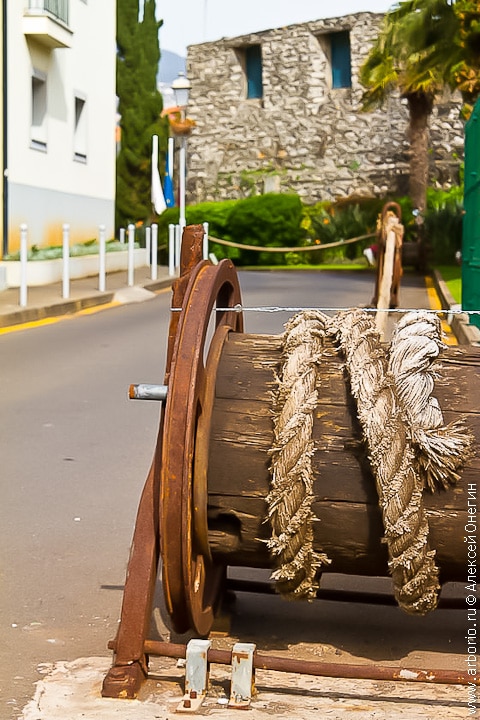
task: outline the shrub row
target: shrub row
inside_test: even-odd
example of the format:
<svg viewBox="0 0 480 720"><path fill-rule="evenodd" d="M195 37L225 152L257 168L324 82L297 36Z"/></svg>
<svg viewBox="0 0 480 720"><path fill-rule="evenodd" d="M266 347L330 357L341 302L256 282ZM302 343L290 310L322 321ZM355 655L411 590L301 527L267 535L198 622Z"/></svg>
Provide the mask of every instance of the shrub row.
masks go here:
<svg viewBox="0 0 480 720"><path fill-rule="evenodd" d="M462 216L462 188L453 188L449 191L430 190L428 194L428 206L422 223L414 216L409 198L350 198L335 202L320 202L314 205L304 205L296 194L265 194L244 199L202 203L186 207L186 224L209 223L209 236L241 244L262 247L311 247L312 251L273 253L226 247L212 241L209 247L219 260L228 256L238 265L321 264L327 262L346 262L361 257L365 247L373 243L372 239L324 250L313 250L313 248L375 232L378 217L385 202L393 199L401 205L402 221L405 227L405 242L415 242L422 235L429 249L429 258L436 263L450 263L454 261L455 252L461 248ZM162 254L168 246L168 226L179 222L179 208L170 208L159 217L159 246L163 246Z"/></svg>

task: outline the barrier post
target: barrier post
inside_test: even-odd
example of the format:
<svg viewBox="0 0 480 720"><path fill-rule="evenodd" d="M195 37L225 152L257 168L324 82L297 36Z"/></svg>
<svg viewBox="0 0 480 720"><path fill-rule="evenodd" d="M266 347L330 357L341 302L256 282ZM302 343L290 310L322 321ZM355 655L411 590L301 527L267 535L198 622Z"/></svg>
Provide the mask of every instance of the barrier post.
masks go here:
<svg viewBox="0 0 480 720"><path fill-rule="evenodd" d="M209 243L208 237L209 227L209 223L204 221L203 226L204 230L203 243L203 259L208 259L209 255L208 249Z"/></svg>
<svg viewBox="0 0 480 720"><path fill-rule="evenodd" d="M22 307L26 307L27 303L27 273L28 251L28 242L27 235L28 229L26 224L21 224L20 227L20 288L19 305Z"/></svg>
<svg viewBox="0 0 480 720"><path fill-rule="evenodd" d="M168 229L168 253L169 271L168 273L170 277L175 276L175 228L174 224L169 224Z"/></svg>
<svg viewBox="0 0 480 720"><path fill-rule="evenodd" d="M99 289L101 292L105 292L106 286L106 242L105 233L106 229L104 224L99 226Z"/></svg>
<svg viewBox="0 0 480 720"><path fill-rule="evenodd" d="M158 259L157 255L158 251L158 225L154 223L151 229L151 279L156 281L157 277L157 273Z"/></svg>
<svg viewBox="0 0 480 720"><path fill-rule="evenodd" d="M63 224L62 229L62 299L68 299L70 294L70 261L69 234L70 227L69 224Z"/></svg>
<svg viewBox="0 0 480 720"><path fill-rule="evenodd" d="M134 286L134 250L135 228L134 224L129 224L128 227L128 278L127 283L128 287Z"/></svg>
<svg viewBox="0 0 480 720"><path fill-rule="evenodd" d="M151 254L151 227L149 226L145 228L145 240L146 260L146 264L150 266L151 266L152 261Z"/></svg>
<svg viewBox="0 0 480 720"><path fill-rule="evenodd" d="M174 254L175 260L174 259L175 271L180 267L181 247L183 230L182 224L177 224L179 225L175 225L175 250Z"/></svg>

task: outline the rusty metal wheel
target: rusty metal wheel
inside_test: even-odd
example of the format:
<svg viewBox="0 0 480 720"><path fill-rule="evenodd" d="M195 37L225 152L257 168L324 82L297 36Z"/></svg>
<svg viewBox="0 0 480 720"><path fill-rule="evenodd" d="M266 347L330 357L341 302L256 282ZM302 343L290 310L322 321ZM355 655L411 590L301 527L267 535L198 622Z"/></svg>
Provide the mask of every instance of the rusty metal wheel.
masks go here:
<svg viewBox="0 0 480 720"><path fill-rule="evenodd" d="M234 266L229 260L223 260L217 266L205 261L199 264L191 274L177 328L168 385L168 394L165 408L161 473L160 508L160 529L163 585L166 605L175 630L180 633L191 629L201 636L207 635L211 627L225 569L212 564L208 545L207 508L207 489L206 485L211 408L213 403L216 367L224 340L230 331L243 332L243 319L241 313L233 309L241 300L240 290ZM210 330L210 319L215 308L225 308L216 312L213 335Z"/></svg>

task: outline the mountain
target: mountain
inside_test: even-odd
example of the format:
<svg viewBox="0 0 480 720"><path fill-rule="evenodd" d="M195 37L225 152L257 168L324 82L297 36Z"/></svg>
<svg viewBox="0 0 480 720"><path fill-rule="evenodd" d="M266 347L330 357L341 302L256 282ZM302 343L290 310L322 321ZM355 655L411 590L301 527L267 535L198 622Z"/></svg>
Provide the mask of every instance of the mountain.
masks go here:
<svg viewBox="0 0 480 720"><path fill-rule="evenodd" d="M183 57L173 52L166 50L161 50L161 55L157 77L157 84L166 85L170 86L180 72L186 73L186 58Z"/></svg>

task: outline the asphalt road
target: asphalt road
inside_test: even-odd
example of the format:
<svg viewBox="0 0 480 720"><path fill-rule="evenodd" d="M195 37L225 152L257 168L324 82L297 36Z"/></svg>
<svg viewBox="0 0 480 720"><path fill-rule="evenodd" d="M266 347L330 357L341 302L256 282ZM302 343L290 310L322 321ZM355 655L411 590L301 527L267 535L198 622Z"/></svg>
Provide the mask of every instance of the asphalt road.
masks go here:
<svg viewBox="0 0 480 720"><path fill-rule="evenodd" d="M138 501L155 447L159 410L158 404L127 401L128 384L138 382L162 382L170 293L165 291L151 301L62 319L57 323L0 336L1 397L1 454L2 488L0 508L0 625L3 631L0 652L0 719L18 718L23 706L31 697L43 663L107 654L106 644L116 633L125 571ZM324 601L304 607L299 618L296 605L245 593L237 599L230 634L245 640L259 638L263 648L285 649L295 643L310 644L312 654L335 659L357 656L367 660L401 662L416 666L431 662L437 667L457 667L464 650L464 615L458 611L441 611L425 619L406 617L393 607L381 611L370 606L339 606ZM253 307L270 305L344 307L368 303L373 289L372 275L342 275L257 273L240 274L245 306ZM278 333L291 313L246 312L246 332ZM349 587L351 581L337 577L337 581Z"/></svg>

